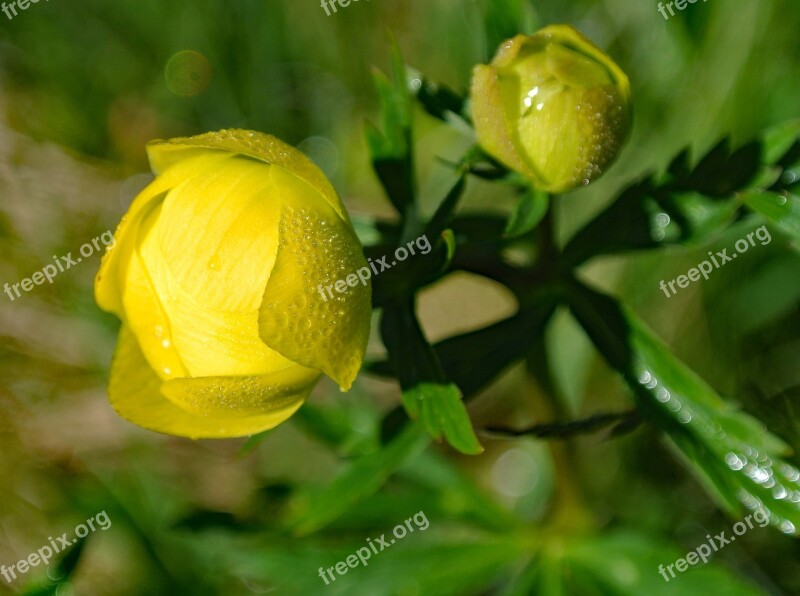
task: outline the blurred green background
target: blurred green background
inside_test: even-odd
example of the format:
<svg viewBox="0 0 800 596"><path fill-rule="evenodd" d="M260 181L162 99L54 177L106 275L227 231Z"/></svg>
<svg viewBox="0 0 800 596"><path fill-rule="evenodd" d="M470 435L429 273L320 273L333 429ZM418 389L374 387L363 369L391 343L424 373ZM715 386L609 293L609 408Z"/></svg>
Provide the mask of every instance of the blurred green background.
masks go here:
<svg viewBox="0 0 800 596"><path fill-rule="evenodd" d="M13 302L0 296L0 564L10 565L104 509L114 526L90 535L78 556L50 574L70 575L58 594L512 594L534 545L548 539L543 557L570 576L574 594L747 593L800 594L800 549L792 538L758 527L717 555L714 563L665 583L656 571L738 521L725 516L649 426L615 440L601 434L561 443L480 436L486 452L469 458L442 446L415 449L381 490L342 506L325 490L352 458L377 451L379 417L399 401L398 387L363 374L353 391L341 395L332 382L321 382L300 414L253 445L244 440L192 441L153 434L121 420L108 406L104 387L118 323L94 306L91 283L100 259L95 256ZM498 40L486 19L523 1L361 0L328 16L315 0L163 0L159 2L54 0L31 5L12 20L0 16L0 282L16 282L116 225L132 198L149 181L144 142L235 126L269 132L303 149L327 172L357 222L392 213L369 166L362 124L378 115L370 71L388 66L390 31L411 66L461 92L467 89L472 65L489 60ZM685 145L702 152L730 133L739 144L771 125L800 116L800 7L795 0L697 2L666 22L651 1L524 2L527 28L570 22L611 55L630 76L635 104L634 131L618 162L602 180L563 199L559 235L565 239L610 200L616 190L645 171L661 170ZM733 398L796 448L800 443L800 259L782 236L667 300L657 283L684 273L711 250L730 246L754 227L745 220L708 245L594 261L585 272L596 284L623 297L692 368L724 395ZM625 387L602 362L565 312L547 330L556 382L574 417L630 408ZM420 301L421 319L431 340L482 326L515 310L509 292L487 280L458 273L425 292ZM455 160L475 139L420 112L414 122L422 200L433 208L453 179L442 159ZM536 407L539 389L515 366L469 405L476 429L499 424L519 426L552 421ZM316 574L422 509L431 524L327 587ZM515 200L474 182L461 209L509 211ZM0 590L48 593L45 571L39 566ZM376 334L369 356L384 353ZM585 516L592 532L573 529Z"/></svg>

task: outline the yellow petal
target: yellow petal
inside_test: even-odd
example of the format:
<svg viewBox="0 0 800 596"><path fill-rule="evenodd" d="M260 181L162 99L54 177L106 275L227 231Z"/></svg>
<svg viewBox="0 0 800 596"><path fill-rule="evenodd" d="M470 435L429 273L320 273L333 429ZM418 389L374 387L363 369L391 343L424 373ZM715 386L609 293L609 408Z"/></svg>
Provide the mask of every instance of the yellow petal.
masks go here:
<svg viewBox="0 0 800 596"><path fill-rule="evenodd" d="M159 298L170 327L163 339L175 347L189 376L197 377L243 375L262 375L286 368L293 363L269 347L259 338L258 311L277 252L280 205L271 178L271 167L246 159L234 158L207 173L197 175L189 182L171 192L141 242L139 253L155 293ZM130 322L152 320L149 304L143 303L143 313L133 304L125 304ZM135 331L146 355L165 379L175 376L163 373L151 356L146 328L143 335L136 327Z"/></svg>
<svg viewBox="0 0 800 596"><path fill-rule="evenodd" d="M210 171L197 170L187 182L168 194L153 232L146 240L161 253L172 277L182 289L200 303L221 311L257 311L278 249L277 230L280 213L279 190L275 186L271 174L273 167L243 157L233 157ZM149 257L143 254L146 267Z"/></svg>
<svg viewBox="0 0 800 596"><path fill-rule="evenodd" d="M212 169L217 164L229 159L231 155L218 153L205 155L189 168L185 166L173 168L169 173L159 176L138 195L129 208L127 214L123 216L114 234L115 243L112 249L105 253L102 259L100 268L95 279L95 296L97 304L103 309L113 313L122 318L122 291L128 259L134 243L130 241L136 234L144 216L148 214L154 205L163 201L167 192L187 179L191 169L198 168Z"/></svg>
<svg viewBox="0 0 800 596"><path fill-rule="evenodd" d="M319 168L300 151L273 136L253 131L238 129L228 129L185 138L151 141L147 146L148 157L152 168L157 174L166 170L175 163L207 153L209 149L218 152L232 152L247 156L266 163L280 166L316 189L342 219L349 221L348 214L331 184Z"/></svg>
<svg viewBox="0 0 800 596"><path fill-rule="evenodd" d="M316 198L312 188L281 168L274 167L273 177L276 187L281 189L282 210L280 219L279 244L276 262L266 287L260 311L259 324L262 341L294 362L322 371L336 381L344 391L350 387L361 366L369 333L371 309L371 284L358 282L341 294L332 288L333 298L319 291L360 270L364 273L369 270L358 240L350 224L344 221L325 203Z"/></svg>
<svg viewBox="0 0 800 596"><path fill-rule="evenodd" d="M204 417L229 417L244 418L263 415L267 412L276 419L275 425L283 421L296 411L321 376L320 372L292 364L289 368L263 376L179 378L167 381L161 387L161 391L166 397L186 411Z"/></svg>
<svg viewBox="0 0 800 596"><path fill-rule="evenodd" d="M184 377L189 374L176 350L172 337L172 325L151 279L142 263L136 247L142 237L146 236L161 212L161 203L153 206L143 220L136 235L131 235L122 250L131 254L125 257L127 264L123 286L123 323L127 325L135 336L148 362L161 378Z"/></svg>
<svg viewBox="0 0 800 596"><path fill-rule="evenodd" d="M274 381L268 378L256 380L248 379L189 379L190 383L171 381L167 384L176 383L170 391L176 395L199 394L197 399L185 397L187 402L194 401L199 404L211 398L221 405L216 410L209 408L206 416L190 412L169 400L160 392L161 380L148 365L134 336L127 327L122 326L112 365L109 386L110 402L119 415L133 423L148 429L162 433L193 438L220 438L244 436L270 429L284 421L298 409L313 386L313 381L304 387L299 381L292 387L298 392L294 394L283 393L278 388L273 394L269 388L276 387ZM248 392L253 391L259 395L255 401ZM237 403L244 405L242 411L237 411Z"/></svg>
<svg viewBox="0 0 800 596"><path fill-rule="evenodd" d="M471 91L472 111L475 129L483 149L508 167L529 177L534 177L531 167L517 149L515 142L518 143L517 131L512 129L504 107L505 100L501 92L497 69L492 66L479 65L474 68Z"/></svg>

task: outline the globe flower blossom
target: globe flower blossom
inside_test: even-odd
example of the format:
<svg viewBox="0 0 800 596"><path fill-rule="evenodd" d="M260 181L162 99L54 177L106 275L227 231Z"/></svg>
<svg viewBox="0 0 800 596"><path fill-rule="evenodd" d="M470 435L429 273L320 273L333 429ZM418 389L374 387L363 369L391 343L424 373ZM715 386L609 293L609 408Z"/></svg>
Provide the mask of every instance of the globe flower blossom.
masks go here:
<svg viewBox="0 0 800 596"><path fill-rule="evenodd" d="M94 287L98 306L120 317L122 326L110 372L109 393L111 404L123 418L151 430L192 438L235 437L266 430L283 422L298 409L323 373L335 380L344 391L350 387L360 367L366 346L371 310L371 285L363 285L328 302L319 299L315 288L367 265L343 203L321 171L302 153L271 136L243 130L232 130L148 143L147 151L156 178L134 201L115 232L115 247L104 256Z"/></svg>
<svg viewBox="0 0 800 596"><path fill-rule="evenodd" d="M471 91L473 119L479 143L489 154L508 167L528 177L536 188L550 193L561 193L580 185L586 185L601 175L616 157L623 143L630 125L630 88L627 76L610 58L569 25L553 25L530 36L519 35L503 43L490 65L477 65L474 70Z"/></svg>

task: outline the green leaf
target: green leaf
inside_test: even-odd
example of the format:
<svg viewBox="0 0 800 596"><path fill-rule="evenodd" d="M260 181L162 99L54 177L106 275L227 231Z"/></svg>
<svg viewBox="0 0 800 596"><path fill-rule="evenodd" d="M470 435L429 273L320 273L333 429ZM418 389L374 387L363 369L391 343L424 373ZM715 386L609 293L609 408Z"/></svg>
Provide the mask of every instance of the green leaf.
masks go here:
<svg viewBox="0 0 800 596"><path fill-rule="evenodd" d="M436 281L446 272L454 256L456 250L454 235L448 229L437 236L422 234L416 240L420 240L424 236L430 245L430 249L424 254L418 251L407 259L391 265L397 245L383 244L364 248L365 256L372 260L386 259L391 268L380 273L372 278L372 304L374 308L384 307L388 304L406 300L420 288Z"/></svg>
<svg viewBox="0 0 800 596"><path fill-rule="evenodd" d="M447 381L436 353L427 341L416 318L412 304L397 305L393 304L385 307L381 324L381 334L394 369L397 373L403 395L402 402L412 419L418 419L424 428L437 440L444 436L453 447L465 453L472 454L481 452L482 448L476 438L459 390Z"/></svg>
<svg viewBox="0 0 800 596"><path fill-rule="evenodd" d="M737 200L719 201L695 192L681 191L669 191L654 185L651 179L647 178L630 186L610 205L575 235L568 243L564 250L564 262L574 267L593 257L629 251L654 248L662 245L699 243L707 240L716 232L724 229L733 221L741 205Z"/></svg>
<svg viewBox="0 0 800 596"><path fill-rule="evenodd" d="M23 592L24 596L54 596L68 589L71 584L71 578L80 562L82 553L86 543L86 538L78 538L76 543L60 555L52 570L42 579L34 581L28 584Z"/></svg>
<svg viewBox="0 0 800 596"><path fill-rule="evenodd" d="M512 363L521 359L531 350L533 338L541 334L556 308L558 296L554 293L544 291L538 294L538 300L526 306L516 315L483 328L444 340L433 347L447 378L457 385L462 392L465 401L473 397ZM402 408L395 408L384 417L381 435L384 440L393 437L405 425L407 418ZM368 368L373 373L389 377L397 376L395 365L391 360L370 364Z"/></svg>
<svg viewBox="0 0 800 596"><path fill-rule="evenodd" d="M437 208L431 220L426 227L425 234L430 237L439 237L452 221L455 209L464 192L466 183L466 177L464 173L461 174L456 182Z"/></svg>
<svg viewBox="0 0 800 596"><path fill-rule="evenodd" d="M536 28L536 15L533 8L528 0L481 0L480 3L487 47L487 59L491 58L498 49L502 42L518 34L532 33Z"/></svg>
<svg viewBox="0 0 800 596"><path fill-rule="evenodd" d="M796 173L781 161L796 159L800 162L800 153L792 159L792 148L784 158L776 158L788 145L792 147L790 140L796 125L787 125L786 129L773 133L764 141L753 141L733 151L727 138L713 148L691 169L689 150L685 149L673 159L664 175L657 181L650 175L632 184L572 238L564 249L564 264L575 267L595 256L613 254L631 250L647 249L666 244L702 243L734 221L742 203L736 194L763 185L780 184L780 176L793 183L800 180L800 163Z"/></svg>
<svg viewBox="0 0 800 596"><path fill-rule="evenodd" d="M387 445L376 451L360 457L347 464L330 483L323 487L310 488L299 491L291 500L290 514L286 521L287 526L297 535L307 535L320 529L334 521L363 499L379 490L391 475L404 461L423 450L429 443L429 439L420 427L411 424Z"/></svg>
<svg viewBox="0 0 800 596"><path fill-rule="evenodd" d="M462 395L457 386L451 383L446 385L430 383L421 383L410 389L403 391L402 402L412 420L418 420L426 429L431 436L440 441L443 433L449 444L463 453L470 454L477 454L483 451L476 437L467 411L462 401Z"/></svg>
<svg viewBox="0 0 800 596"><path fill-rule="evenodd" d="M785 157L800 138L800 120L793 120L776 126L766 131L762 137L762 162L768 165L773 165L777 164Z"/></svg>
<svg viewBox="0 0 800 596"><path fill-rule="evenodd" d="M462 96L445 86L432 82L419 73L414 73L414 77L409 80L413 83L408 92L415 94L417 99L425 111L432 116L443 121L448 122L453 115L463 117L466 99Z"/></svg>
<svg viewBox="0 0 800 596"><path fill-rule="evenodd" d="M769 221L774 224L796 242L800 241L800 196L788 192L778 193L763 191L745 192L742 197L744 202L749 208L765 217ZM796 245L800 247L800 242Z"/></svg>
<svg viewBox="0 0 800 596"><path fill-rule="evenodd" d="M800 119L784 123L766 131L762 136L762 153L761 160L764 165L757 180L750 185L753 190L790 191L796 191L800 186Z"/></svg>
<svg viewBox="0 0 800 596"><path fill-rule="evenodd" d="M452 228L458 243L466 248L472 247L481 253L496 253L512 243L502 235L508 220L503 214L487 212L460 215L452 221Z"/></svg>
<svg viewBox="0 0 800 596"><path fill-rule="evenodd" d="M524 429L513 429L505 427L486 427L486 431L503 436L517 437L524 436L553 439L567 439L579 434L592 433L613 426L610 433L615 436L623 430L632 430L638 427L640 420L637 410L619 413L599 414L582 419L563 422L543 423Z"/></svg>
<svg viewBox="0 0 800 596"><path fill-rule="evenodd" d="M646 326L614 300L574 282L570 287L570 305L572 312L609 363L622 374L632 391L637 405L646 418L666 433L693 470L729 511L762 510L769 514L771 524L788 533L796 533L800 525L800 471L782 459L791 451L783 441L769 432L759 421L725 401L695 373L671 354L669 350Z"/></svg>
<svg viewBox="0 0 800 596"><path fill-rule="evenodd" d="M542 333L545 326L555 311L559 299L555 294L543 292L537 302L525 307L515 315L486 327L446 339L433 345L447 378L452 380L463 392L465 399L471 398L515 361L522 359L532 346L532 339ZM371 364L369 368L371 372L387 376L394 376L396 370L389 361Z"/></svg>
<svg viewBox="0 0 800 596"><path fill-rule="evenodd" d="M387 193L388 197L400 214L406 214L408 207L415 202L415 185L411 134L412 118L412 104L406 81L407 75L397 44L392 44L392 80L376 70L373 75L375 87L378 93L381 112L381 130L367 122L366 134L374 169Z"/></svg>
<svg viewBox="0 0 800 596"><path fill-rule="evenodd" d="M268 586L278 594L344 594L355 596L396 596L400 594L414 594L444 596L461 596L488 592L506 570L524 553L525 543L516 533L499 535L464 531L448 535L441 532L441 522L430 518L430 525L426 530L418 529L382 550L378 545L378 554L362 551L366 561L340 575L334 571L334 580L328 579L329 585L325 584L318 571L321 566L325 570L367 546L367 538L385 537L387 541L392 540L392 521L366 535L362 530L355 535L339 532L335 542L309 539L301 542L276 538L251 542L223 540L218 541L218 559L239 578L253 584ZM413 512L398 511L395 523L400 523Z"/></svg>
<svg viewBox="0 0 800 596"><path fill-rule="evenodd" d="M695 594L714 593L729 596L754 596L767 593L746 582L712 560L704 565L700 562L683 573L676 572L674 577L665 569L669 582L659 572L659 565L667 566L686 556L686 552L663 544L639 533L618 531L606 536L583 538L570 540L559 549L551 549L537 559L503 592L504 596L546 595L629 596L670 596L674 594Z"/></svg>
<svg viewBox="0 0 800 596"><path fill-rule="evenodd" d="M563 261L570 266L575 267L595 256L617 253L630 250L654 248L666 237L662 225L672 218L662 216L663 211L655 198L655 188L650 177L629 186L608 206L570 239L563 251Z"/></svg>
<svg viewBox="0 0 800 596"><path fill-rule="evenodd" d="M724 139L708 152L691 171L684 165L688 158L687 150L669 168L671 179L666 187L672 191L695 192L716 198L724 198L745 187L756 175L760 167L761 146L759 142L753 141L731 152L729 139Z"/></svg>
<svg viewBox="0 0 800 596"><path fill-rule="evenodd" d="M535 228L544 217L549 207L549 196L545 193L535 191L531 191L523 195L518 201L507 223L504 233L505 237L510 238L516 238L525 234Z"/></svg>
<svg viewBox="0 0 800 596"><path fill-rule="evenodd" d="M540 302L525 308L516 315L483 328L444 340L436 344L435 348L447 376L460 387L466 398L471 398L513 363L521 359L531 349L532 339L542 333L545 326L555 311L557 303L557 296L550 294L542 294Z"/></svg>

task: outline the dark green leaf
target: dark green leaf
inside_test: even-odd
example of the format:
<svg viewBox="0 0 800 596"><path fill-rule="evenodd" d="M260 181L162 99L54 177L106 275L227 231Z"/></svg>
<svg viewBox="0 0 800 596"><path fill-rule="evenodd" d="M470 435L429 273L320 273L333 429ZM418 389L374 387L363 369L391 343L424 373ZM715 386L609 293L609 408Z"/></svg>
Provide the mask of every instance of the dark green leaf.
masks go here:
<svg viewBox="0 0 800 596"><path fill-rule="evenodd" d="M564 250L564 262L572 266L576 266L595 256L620 253L631 250L654 248L666 244L702 242L707 239L715 232L723 229L734 219L740 204L733 200L723 201L715 200L698 193L685 191L670 191L654 186L650 178L629 187L610 205L576 234L568 243Z"/></svg>
<svg viewBox="0 0 800 596"><path fill-rule="evenodd" d="M390 200L400 214L404 214L415 199L415 193L411 133L412 105L406 82L406 70L396 43L392 47L392 81L380 72L374 72L374 80L380 103L382 130L368 123L366 133L374 169L385 189Z"/></svg>
<svg viewBox="0 0 800 596"><path fill-rule="evenodd" d="M366 258L377 261L385 257L390 269L381 271L382 264L375 264L380 274L372 277L372 304L376 309L393 302L401 302L408 299L418 289L439 279L445 272L454 256L455 244L453 234L446 230L437 237L423 234L417 238L415 242L424 238L430 245L428 252L423 254L418 243L414 254L405 260L393 263L396 246L382 245L367 247L365 251Z"/></svg>
<svg viewBox="0 0 800 596"><path fill-rule="evenodd" d="M423 76L418 74L416 78L412 79L418 87L411 87L410 93L416 93L416 97L427 113L443 121L448 121L451 113L462 117L465 103L465 98L447 87L432 82Z"/></svg>
<svg viewBox="0 0 800 596"><path fill-rule="evenodd" d="M518 201L507 223L504 233L507 238L515 238L523 235L534 229L544 217L549 207L549 196L545 193L532 191L523 195Z"/></svg>
<svg viewBox="0 0 800 596"><path fill-rule="evenodd" d="M654 197L655 190L650 177L633 184L623 191L620 196L583 228L573 236L564 249L563 254L564 262L575 267L594 256L616 253L633 249L645 249L657 246L663 233L656 219L662 211Z"/></svg>
<svg viewBox="0 0 800 596"><path fill-rule="evenodd" d="M54 596L62 592L70 586L70 580L76 569L80 560L86 542L86 538L78 538L76 543L60 555L45 578L30 583L22 593L26 596Z"/></svg>
<svg viewBox="0 0 800 596"><path fill-rule="evenodd" d="M666 346L639 320L611 298L576 283L570 286L570 306L573 313L607 361L621 373L633 392L635 401L645 417L666 433L697 474L730 511L763 509L769 514L771 523L787 533L795 533L800 526L800 472L781 458L791 451L783 441L766 430L760 422L726 402L696 374L671 354Z"/></svg>
<svg viewBox="0 0 800 596"><path fill-rule="evenodd" d="M539 295L539 302L527 306L516 315L483 328L438 342L434 347L446 377L456 384L462 392L465 400L473 397L512 363L522 359L532 348L534 338L541 334L556 308L559 299L555 294L544 292ZM402 429L407 421L403 408L396 408L384 417L381 432L382 441L386 441ZM396 369L391 361L370 364L369 371L384 376L396 376Z"/></svg>
<svg viewBox="0 0 800 596"><path fill-rule="evenodd" d="M519 360L531 349L533 338L542 333L543 329L555 310L558 300L554 294L542 293L538 304L527 307L514 316L480 329L446 339L438 343L434 347L447 378L452 380L462 391L466 400L472 397L514 362ZM370 370L378 374L394 375L395 369L389 361L371 365Z"/></svg>
<svg viewBox="0 0 800 596"><path fill-rule="evenodd" d="M462 173L454 185L439 205L430 221L426 227L425 234L430 238L438 237L449 225L453 218L454 212L457 205L465 190L466 176Z"/></svg>
<svg viewBox="0 0 800 596"><path fill-rule="evenodd" d="M677 179L679 180L688 178L691 172L690 161L690 152L689 148L686 148L673 158L668 168L668 173L673 179Z"/></svg>
<svg viewBox="0 0 800 596"><path fill-rule="evenodd" d="M673 164L669 171L674 176L669 184L669 188L675 191L697 192L714 198L723 198L738 190L745 188L758 172L760 164L761 145L757 142L751 142L731 152L729 139L725 139L719 143L703 157L694 169L689 172Z"/></svg>
<svg viewBox="0 0 800 596"><path fill-rule="evenodd" d="M70 578L75 571L80 561L86 542L86 538L77 538L73 546L62 555L56 565L54 575L59 578Z"/></svg>
<svg viewBox="0 0 800 596"><path fill-rule="evenodd" d="M745 204L754 211L762 215L770 222L774 224L785 233L795 240L799 248L800 246L800 196L788 192L778 193L763 191L745 192L742 197Z"/></svg>
<svg viewBox="0 0 800 596"><path fill-rule="evenodd" d="M503 436L511 436L515 437L524 436L552 439L568 439L579 434L591 433L612 426L616 428L623 424L625 428L636 428L641 421L637 410L619 413L594 415L584 419L562 422L538 424L532 427L524 429L511 429L503 427L487 427L485 431Z"/></svg>
<svg viewBox="0 0 800 596"><path fill-rule="evenodd" d="M779 125L766 131L762 137L762 160L765 165L774 165L779 163L788 155L790 151L800 138L800 120L793 120Z"/></svg>
<svg viewBox="0 0 800 596"><path fill-rule="evenodd" d="M762 143L762 161L766 164L761 175L760 185L752 184L752 189L766 189L777 192L788 191L797 194L800 190L800 120L794 120L778 126L764 133Z"/></svg>
<svg viewBox="0 0 800 596"><path fill-rule="evenodd" d="M458 244L470 246L483 253L495 253L511 243L503 236L507 220L503 214L486 212L460 215L453 220L452 227Z"/></svg>
<svg viewBox="0 0 800 596"><path fill-rule="evenodd" d="M765 141L753 141L731 152L728 140L724 140L708 152L693 169L689 164L689 150L684 150L673 159L661 180L657 183L649 176L629 186L604 210L571 239L564 251L564 263L574 267L594 256L655 247L663 244L702 242L734 221L740 206L734 193L757 187L799 183L800 179L800 145L791 145L792 135L796 135L797 124L791 124L769 135ZM777 157L789 146L788 152L782 157ZM791 155L796 146L799 152L797 156Z"/></svg>
<svg viewBox="0 0 800 596"><path fill-rule="evenodd" d="M453 447L465 453L472 454L482 451L474 432L458 388L448 382L439 362L437 354L427 341L417 320L411 305L389 305L384 310L381 326L381 333L394 369L398 372L398 378L403 394L403 404L411 419L419 419L420 424L438 441L443 435Z"/></svg>
<svg viewBox="0 0 800 596"><path fill-rule="evenodd" d="M403 391L402 398L403 404L412 420L418 420L426 429L431 436L440 441L443 435L454 448L463 453L470 454L477 454L483 451L476 437L467 411L462 401L462 396L457 386L449 384L420 383L410 389Z"/></svg>
<svg viewBox="0 0 800 596"><path fill-rule="evenodd" d="M552 295L542 295L541 303L530 307L507 319L468 333L443 340L435 345L436 350L446 374L462 391L467 400L483 388L514 362L519 360L530 350L534 337L541 333L555 310L558 298Z"/></svg>
<svg viewBox="0 0 800 596"><path fill-rule="evenodd" d="M381 322L381 336L389 354L389 358L397 372L401 387L404 391L412 388L421 383L428 382L438 384L446 384L447 380L441 368L436 354L425 338L415 314L413 304L391 304L385 308Z"/></svg>

